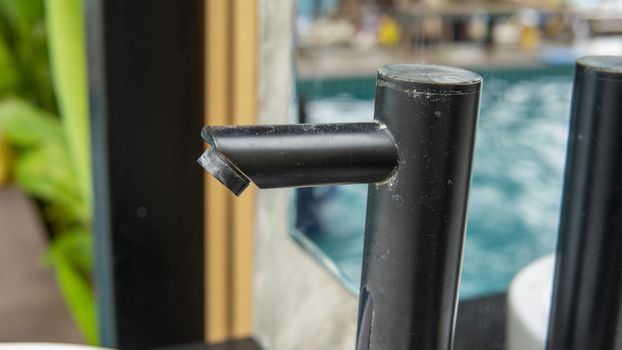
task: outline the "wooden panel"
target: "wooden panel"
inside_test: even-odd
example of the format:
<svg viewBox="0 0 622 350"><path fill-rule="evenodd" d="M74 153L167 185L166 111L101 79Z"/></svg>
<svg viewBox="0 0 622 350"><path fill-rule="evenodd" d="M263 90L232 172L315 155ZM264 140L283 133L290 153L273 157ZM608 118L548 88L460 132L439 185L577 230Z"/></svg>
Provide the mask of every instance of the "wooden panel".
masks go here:
<svg viewBox="0 0 622 350"><path fill-rule="evenodd" d="M233 124L254 124L256 120L257 104L257 9L255 0L237 0L233 2L234 33L233 48ZM252 333L253 288L254 226L254 216L255 188L249 188L235 203L233 207L233 240L232 244L233 286L233 312L232 335L236 338L248 336Z"/></svg>
<svg viewBox="0 0 622 350"><path fill-rule="evenodd" d="M207 275L206 316L207 320L206 339L210 342L246 337L252 333L253 302L254 209L254 188L248 188L240 198L235 198L223 186L206 174L206 266ZM206 0L207 21L206 70L206 124L254 124L256 119L257 103L257 0Z"/></svg>
<svg viewBox="0 0 622 350"><path fill-rule="evenodd" d="M206 265L206 340L210 342L217 342L229 339L231 333L230 264L228 257L230 248L229 235L231 228L231 199L227 189L212 177L205 173L206 185L206 212L205 219L206 237L205 241ZM229 124L230 108L230 43L229 34L230 30L231 10L229 0L207 0L206 5L206 73L205 81L206 87L206 111L205 124Z"/></svg>

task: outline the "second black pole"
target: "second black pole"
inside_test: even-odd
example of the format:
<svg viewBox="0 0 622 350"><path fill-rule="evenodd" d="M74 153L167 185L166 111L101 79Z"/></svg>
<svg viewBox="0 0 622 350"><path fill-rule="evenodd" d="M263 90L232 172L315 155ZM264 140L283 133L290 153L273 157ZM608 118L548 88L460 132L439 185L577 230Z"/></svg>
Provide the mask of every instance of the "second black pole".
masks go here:
<svg viewBox="0 0 622 350"><path fill-rule="evenodd" d="M561 215L547 350L577 350L592 349L605 350L622 349L622 57L596 56L577 60L572 101L571 118Z"/></svg>

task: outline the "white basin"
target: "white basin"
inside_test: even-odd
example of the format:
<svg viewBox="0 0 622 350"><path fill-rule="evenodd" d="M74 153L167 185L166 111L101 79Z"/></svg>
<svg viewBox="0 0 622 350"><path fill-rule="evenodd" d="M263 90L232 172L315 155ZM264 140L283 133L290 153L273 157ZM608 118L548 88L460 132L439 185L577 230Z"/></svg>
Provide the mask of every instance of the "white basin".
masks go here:
<svg viewBox="0 0 622 350"><path fill-rule="evenodd" d="M554 265L554 255L549 255L536 260L521 270L514 278L511 284L508 295L507 330L507 350L544 350L549 317L552 288L552 281Z"/></svg>

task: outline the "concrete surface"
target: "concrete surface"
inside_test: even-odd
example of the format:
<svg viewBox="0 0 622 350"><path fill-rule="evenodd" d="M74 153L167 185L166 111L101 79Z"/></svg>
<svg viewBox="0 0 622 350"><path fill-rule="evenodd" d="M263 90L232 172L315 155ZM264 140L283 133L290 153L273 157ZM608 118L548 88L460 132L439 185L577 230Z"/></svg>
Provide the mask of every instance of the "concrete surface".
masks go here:
<svg viewBox="0 0 622 350"><path fill-rule="evenodd" d="M83 343L58 290L51 269L43 266L42 260L45 249L45 232L36 209L32 202L15 187L0 188L0 342L54 342Z"/></svg>
<svg viewBox="0 0 622 350"><path fill-rule="evenodd" d="M255 322L256 336L265 349L276 350L354 350L357 310L357 298L350 293L306 252L289 237L287 225L288 208L288 190L258 190L257 209L255 279ZM259 123L287 123L288 117L292 78L293 4L292 0L272 0L261 2L260 12L261 24L259 75Z"/></svg>

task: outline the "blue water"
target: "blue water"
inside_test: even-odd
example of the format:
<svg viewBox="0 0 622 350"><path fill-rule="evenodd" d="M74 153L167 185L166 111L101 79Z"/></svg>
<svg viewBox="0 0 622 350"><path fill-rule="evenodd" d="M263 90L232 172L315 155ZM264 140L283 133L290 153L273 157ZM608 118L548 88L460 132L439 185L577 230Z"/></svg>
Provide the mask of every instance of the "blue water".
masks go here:
<svg viewBox="0 0 622 350"><path fill-rule="evenodd" d="M486 73L475 152L461 288L461 297L466 298L506 290L515 273L530 262L553 251L556 238L560 201L568 122L571 87L571 75L565 69L562 73L549 71L505 74ZM325 258L346 285L356 290L360 281L367 185L350 185L308 190L299 204L305 209L298 221L298 228L306 238L305 244ZM330 97L318 96L311 98L306 108L310 122L324 122L370 120L373 112L373 85L364 89L372 90ZM365 99L351 97L356 95L369 98Z"/></svg>

